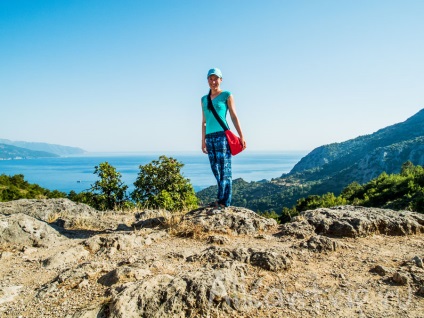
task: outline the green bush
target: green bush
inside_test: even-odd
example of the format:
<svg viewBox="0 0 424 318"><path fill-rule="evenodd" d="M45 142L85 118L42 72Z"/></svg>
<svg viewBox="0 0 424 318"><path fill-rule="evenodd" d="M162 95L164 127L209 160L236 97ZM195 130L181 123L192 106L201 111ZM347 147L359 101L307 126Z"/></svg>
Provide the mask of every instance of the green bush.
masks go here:
<svg viewBox="0 0 424 318"><path fill-rule="evenodd" d="M155 160L148 164L139 166L140 171L134 184L135 188L130 197L140 206L147 208L157 209L161 208L171 211L181 211L193 209L198 207L198 201L189 179L184 178L181 174L181 169L184 165L171 157L160 156L159 160Z"/></svg>
<svg viewBox="0 0 424 318"><path fill-rule="evenodd" d="M107 161L95 166L94 174L97 174L100 179L93 184L89 192L91 195L86 193L82 194L83 198L90 202L92 206L99 210L106 210L121 209L124 202L128 200L126 192L128 188L121 180L121 174L111 165Z"/></svg>

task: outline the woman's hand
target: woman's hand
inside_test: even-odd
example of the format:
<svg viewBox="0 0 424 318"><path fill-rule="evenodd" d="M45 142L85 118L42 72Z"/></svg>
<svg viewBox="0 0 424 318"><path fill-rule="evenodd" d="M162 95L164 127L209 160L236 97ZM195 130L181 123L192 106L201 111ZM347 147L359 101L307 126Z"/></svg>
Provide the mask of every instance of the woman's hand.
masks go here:
<svg viewBox="0 0 424 318"><path fill-rule="evenodd" d="M202 152L206 154L209 153L207 151L206 144L205 140L202 140L202 147L201 145L202 149Z"/></svg>
<svg viewBox="0 0 424 318"><path fill-rule="evenodd" d="M246 140L245 142L244 138L240 138L240 141L243 147L243 150L246 149Z"/></svg>

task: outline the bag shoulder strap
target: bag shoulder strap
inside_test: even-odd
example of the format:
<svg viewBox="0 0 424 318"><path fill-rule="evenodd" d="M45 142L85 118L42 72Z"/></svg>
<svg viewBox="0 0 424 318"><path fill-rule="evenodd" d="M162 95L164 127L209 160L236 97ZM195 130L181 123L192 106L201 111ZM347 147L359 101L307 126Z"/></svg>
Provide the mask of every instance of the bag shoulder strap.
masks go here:
<svg viewBox="0 0 424 318"><path fill-rule="evenodd" d="M210 109L218 122L220 124L224 131L229 130L230 130L229 128L223 121L219 116L214 107L209 93L208 96L208 103L210 103L211 107L211 109Z"/></svg>

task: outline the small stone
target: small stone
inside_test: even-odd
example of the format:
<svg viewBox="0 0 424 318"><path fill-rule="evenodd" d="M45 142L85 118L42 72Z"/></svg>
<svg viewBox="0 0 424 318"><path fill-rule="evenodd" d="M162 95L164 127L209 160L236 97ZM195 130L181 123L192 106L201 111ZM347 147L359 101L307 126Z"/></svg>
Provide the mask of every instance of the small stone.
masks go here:
<svg viewBox="0 0 424 318"><path fill-rule="evenodd" d="M402 285L406 285L408 282L408 277L403 273L397 272L395 273L394 273L392 278L395 283Z"/></svg>
<svg viewBox="0 0 424 318"><path fill-rule="evenodd" d="M86 279L82 280L78 285L78 289L79 287L80 289L84 287L87 287L89 285L89 281Z"/></svg>
<svg viewBox="0 0 424 318"><path fill-rule="evenodd" d="M371 268L371 272L377 273L377 274L381 276L386 276L384 275L390 274L391 270L383 266L379 265L375 266L372 270Z"/></svg>
<svg viewBox="0 0 424 318"><path fill-rule="evenodd" d="M8 251L4 251L0 253L0 259L10 259L8 258L12 257L13 253Z"/></svg>
<svg viewBox="0 0 424 318"><path fill-rule="evenodd" d="M419 256L415 256L412 260L414 261L417 267L424 268L423 261Z"/></svg>
<svg viewBox="0 0 424 318"><path fill-rule="evenodd" d="M263 234L257 234L259 235L255 235L254 238L256 239L271 240L271 237L267 235Z"/></svg>
<svg viewBox="0 0 424 318"><path fill-rule="evenodd" d="M207 243L212 244L216 244L223 245L229 242L229 240L225 237L216 235L212 235L207 238Z"/></svg>
<svg viewBox="0 0 424 318"><path fill-rule="evenodd" d="M166 255L168 258L175 259L182 259L182 260L186 258L186 257L183 253L171 252Z"/></svg>

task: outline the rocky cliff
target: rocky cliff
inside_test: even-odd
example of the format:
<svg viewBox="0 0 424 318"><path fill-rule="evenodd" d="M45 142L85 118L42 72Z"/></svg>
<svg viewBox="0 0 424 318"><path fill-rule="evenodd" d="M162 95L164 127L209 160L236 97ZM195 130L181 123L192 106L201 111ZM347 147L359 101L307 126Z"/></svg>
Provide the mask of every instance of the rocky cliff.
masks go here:
<svg viewBox="0 0 424 318"><path fill-rule="evenodd" d="M416 114L405 121L379 130L372 134L360 137L340 143L335 143L319 147L315 149L297 163L289 174L300 174L311 170L310 174L315 174L316 178L320 178L324 175L331 176L339 173L348 168L348 173L352 173L352 167L361 168L355 172L356 181L363 183L368 181L377 176L384 171L388 173L398 173L403 162L409 160L416 165L422 165L424 161L423 143L424 139L424 108Z"/></svg>
<svg viewBox="0 0 424 318"><path fill-rule="evenodd" d="M65 199L46 200L22 200L0 203L0 317L7 317L211 317L421 317L424 304L424 215L415 213L347 206L307 211L289 223L279 226L273 220L263 218L244 208L232 207L222 210L203 208L179 215L151 210L122 213L113 211L98 212L82 204L76 204Z"/></svg>

